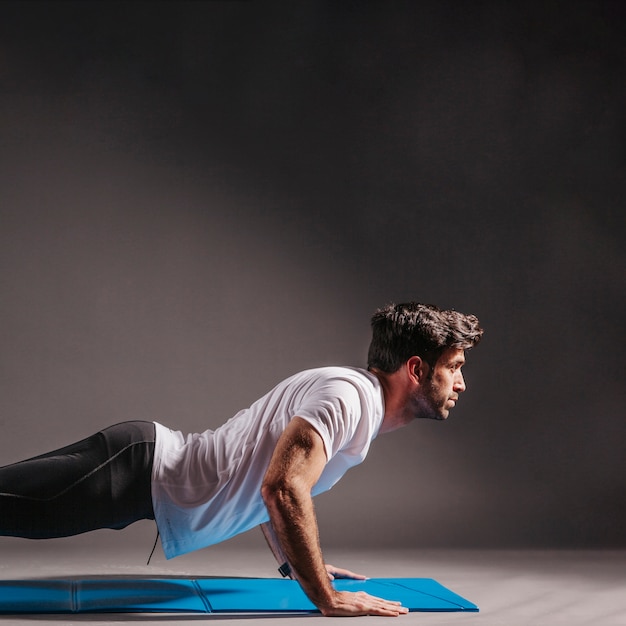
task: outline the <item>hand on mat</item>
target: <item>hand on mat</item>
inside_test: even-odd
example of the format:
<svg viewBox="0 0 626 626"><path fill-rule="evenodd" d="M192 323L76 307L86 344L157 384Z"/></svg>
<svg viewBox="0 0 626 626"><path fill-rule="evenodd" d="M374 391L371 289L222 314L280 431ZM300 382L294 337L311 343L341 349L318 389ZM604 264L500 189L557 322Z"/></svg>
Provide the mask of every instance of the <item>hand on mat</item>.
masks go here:
<svg viewBox="0 0 626 626"><path fill-rule="evenodd" d="M364 592L336 592L334 599L333 605L328 607L319 607L323 615L329 617L334 616L338 617L347 616L362 616L367 615L396 617L400 615L408 613L408 609L404 607L398 602L385 600L368 594Z"/></svg>
<svg viewBox="0 0 626 626"><path fill-rule="evenodd" d="M341 579L349 579L366 580L367 578L365 575L358 574L346 569L338 568L330 564L326 564L325 566L330 580Z"/></svg>

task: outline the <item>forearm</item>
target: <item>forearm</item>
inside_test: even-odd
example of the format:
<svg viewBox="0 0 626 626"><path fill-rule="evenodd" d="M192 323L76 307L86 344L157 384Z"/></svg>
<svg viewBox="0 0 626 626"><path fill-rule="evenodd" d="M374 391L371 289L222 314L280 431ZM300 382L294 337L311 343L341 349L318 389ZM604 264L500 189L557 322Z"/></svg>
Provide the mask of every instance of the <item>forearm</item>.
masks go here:
<svg viewBox="0 0 626 626"><path fill-rule="evenodd" d="M320 547L317 522L311 496L307 493L299 493L291 489L277 489L264 493L266 503L280 554L291 566L292 574L298 581L309 598L319 607L330 606L335 592L329 580Z"/></svg>

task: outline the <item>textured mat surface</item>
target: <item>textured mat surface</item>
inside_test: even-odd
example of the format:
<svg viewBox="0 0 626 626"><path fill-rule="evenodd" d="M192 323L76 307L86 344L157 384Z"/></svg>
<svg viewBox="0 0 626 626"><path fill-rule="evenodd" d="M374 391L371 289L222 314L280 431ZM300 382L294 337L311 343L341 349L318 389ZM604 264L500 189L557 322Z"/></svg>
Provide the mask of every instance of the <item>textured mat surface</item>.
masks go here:
<svg viewBox="0 0 626 626"><path fill-rule="evenodd" d="M195 579L148 579L121 578L117 579L55 580L26 580L0 581L0 614L32 613L81 613L98 612L129 613L133 612L196 613L312 612L316 610L296 581L279 579L219 578ZM380 578L363 581L339 580L333 583L338 590L362 591L391 600L397 600L412 611L478 611L478 607L432 579L422 578Z"/></svg>

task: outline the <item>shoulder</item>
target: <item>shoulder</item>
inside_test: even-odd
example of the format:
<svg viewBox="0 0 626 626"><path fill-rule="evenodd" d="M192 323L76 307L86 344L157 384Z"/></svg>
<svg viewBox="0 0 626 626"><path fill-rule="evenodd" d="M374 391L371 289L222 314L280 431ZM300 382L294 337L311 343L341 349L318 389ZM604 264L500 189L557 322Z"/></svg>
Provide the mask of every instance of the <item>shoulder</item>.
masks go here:
<svg viewBox="0 0 626 626"><path fill-rule="evenodd" d="M309 381L310 383L322 385L327 384L331 385L336 384L342 386L348 385L359 388L366 389L374 389L378 387L378 379L372 374L366 370L358 368L346 366L326 366L303 371L296 376Z"/></svg>
<svg viewBox="0 0 626 626"><path fill-rule="evenodd" d="M380 388L380 384L376 376L364 369L348 367L328 367L321 368L320 383L330 389L333 389L338 395L349 396L362 403L370 400L379 396L381 392Z"/></svg>
<svg viewBox="0 0 626 626"><path fill-rule="evenodd" d="M303 377L300 381L300 388L303 393L299 396L300 406L314 406L325 407L341 413L353 411L359 413L364 410L375 412L380 403L382 395L378 379L372 374L363 369L337 366L329 366L301 372Z"/></svg>

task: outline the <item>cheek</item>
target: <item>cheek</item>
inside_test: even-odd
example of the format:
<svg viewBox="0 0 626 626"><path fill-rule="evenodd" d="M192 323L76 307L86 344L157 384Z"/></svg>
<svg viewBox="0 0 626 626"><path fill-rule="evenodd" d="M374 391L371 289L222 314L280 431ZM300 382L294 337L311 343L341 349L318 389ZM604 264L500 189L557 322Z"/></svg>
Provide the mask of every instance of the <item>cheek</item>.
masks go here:
<svg viewBox="0 0 626 626"><path fill-rule="evenodd" d="M446 385L449 377L449 373L447 369L442 368L436 372L433 377L433 381L439 386Z"/></svg>
<svg viewBox="0 0 626 626"><path fill-rule="evenodd" d="M454 375L451 373L444 373L437 376L436 384L437 388L446 393L452 389L454 384Z"/></svg>

